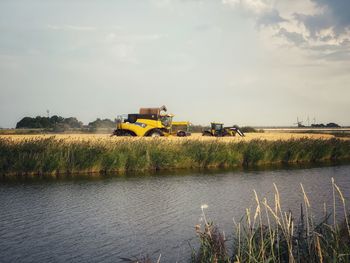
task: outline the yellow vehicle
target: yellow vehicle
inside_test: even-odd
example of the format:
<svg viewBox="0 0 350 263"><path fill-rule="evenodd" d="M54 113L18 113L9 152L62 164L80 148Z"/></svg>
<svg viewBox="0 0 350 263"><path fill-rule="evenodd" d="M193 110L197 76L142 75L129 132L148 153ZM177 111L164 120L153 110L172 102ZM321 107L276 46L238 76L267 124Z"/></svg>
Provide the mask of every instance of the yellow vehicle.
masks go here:
<svg viewBox="0 0 350 263"><path fill-rule="evenodd" d="M231 136L235 136L237 132L241 137L244 137L245 136L238 126L226 127L222 126L225 125L222 123L212 122L209 130L204 130L202 134L204 136L213 136L218 137Z"/></svg>
<svg viewBox="0 0 350 263"><path fill-rule="evenodd" d="M174 115L166 113L167 110L165 106L158 108L141 108L138 114L131 114L118 116L117 121L116 129L112 135L121 136L148 136L153 137L164 136L168 136L172 135L172 127L173 123L172 120Z"/></svg>
<svg viewBox="0 0 350 263"><path fill-rule="evenodd" d="M191 135L190 129L191 125L191 123L187 121L173 121L172 123L171 134L180 137L186 137Z"/></svg>

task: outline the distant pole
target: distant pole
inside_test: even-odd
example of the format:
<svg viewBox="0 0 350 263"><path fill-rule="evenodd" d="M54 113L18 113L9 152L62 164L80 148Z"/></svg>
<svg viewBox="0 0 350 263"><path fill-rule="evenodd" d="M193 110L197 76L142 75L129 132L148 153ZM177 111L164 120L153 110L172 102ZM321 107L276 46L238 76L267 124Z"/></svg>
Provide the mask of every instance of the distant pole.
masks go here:
<svg viewBox="0 0 350 263"><path fill-rule="evenodd" d="M47 117L50 118L50 111L49 110L45 111L47 112Z"/></svg>
<svg viewBox="0 0 350 263"><path fill-rule="evenodd" d="M307 121L309 127L310 125L310 121L309 116L308 114Z"/></svg>

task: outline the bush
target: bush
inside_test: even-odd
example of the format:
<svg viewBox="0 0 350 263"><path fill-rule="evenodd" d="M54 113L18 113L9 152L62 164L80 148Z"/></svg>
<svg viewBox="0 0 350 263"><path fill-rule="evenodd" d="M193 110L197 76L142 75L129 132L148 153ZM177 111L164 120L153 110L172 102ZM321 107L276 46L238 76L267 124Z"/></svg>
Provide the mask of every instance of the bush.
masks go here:
<svg viewBox="0 0 350 263"><path fill-rule="evenodd" d="M262 133L265 131L261 129L259 130L258 130L252 127L248 126L243 126L245 127L242 127L239 129L245 133Z"/></svg>

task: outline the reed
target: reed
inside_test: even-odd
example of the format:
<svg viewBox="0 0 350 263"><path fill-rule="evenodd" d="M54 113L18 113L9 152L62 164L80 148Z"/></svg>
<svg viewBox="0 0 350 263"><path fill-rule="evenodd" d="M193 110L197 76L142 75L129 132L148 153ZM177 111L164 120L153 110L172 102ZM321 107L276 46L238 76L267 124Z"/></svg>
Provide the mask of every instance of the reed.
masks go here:
<svg viewBox="0 0 350 263"><path fill-rule="evenodd" d="M98 172L104 173L120 171L133 171L190 168L214 168L247 167L270 164L309 163L328 161L350 160L350 141L337 139L313 139L307 138L270 141L257 139L248 141L202 140L185 139L181 140L170 140L166 138L150 139L138 139L128 138L117 140L98 139L94 140L66 140L53 137L43 138L39 137L20 140L13 140L5 138L0 138L0 174L52 174Z"/></svg>
<svg viewBox="0 0 350 263"><path fill-rule="evenodd" d="M332 178L333 194L333 200L340 200L344 210L344 214L340 215L338 220L336 220L336 214L333 212L333 221L329 219L332 217L325 211L323 220L316 222L313 216L310 203L302 185L301 188L303 194L303 198L299 220L295 219L290 211L286 212L282 211L280 197L277 187L275 185L275 196L273 204L269 204L266 199L261 200L254 191L256 204L254 210L247 209L246 214L240 222L234 222L234 236L231 242L232 252L228 253L227 244L228 242L225 237L212 222L204 221L204 227L197 225L196 231L200 241L200 246L198 251L193 250L192 257L192 262L271 262L275 263L294 262L299 263L350 262L350 229L349 220L350 214L347 212L345 200L342 193ZM333 208L335 212L335 202Z"/></svg>

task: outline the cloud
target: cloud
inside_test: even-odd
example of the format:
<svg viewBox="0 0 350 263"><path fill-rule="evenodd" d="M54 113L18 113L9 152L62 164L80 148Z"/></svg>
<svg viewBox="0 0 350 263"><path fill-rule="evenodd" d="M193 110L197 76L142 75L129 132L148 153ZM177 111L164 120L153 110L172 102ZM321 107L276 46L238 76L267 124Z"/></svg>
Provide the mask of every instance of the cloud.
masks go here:
<svg viewBox="0 0 350 263"><path fill-rule="evenodd" d="M341 59L342 53L346 58L350 48L349 42L350 38L350 17L349 13L350 7L350 1L346 0L297 0L289 2L282 0L222 0L222 3L231 7L235 10L243 11L249 17L254 19L258 28L262 34L270 34L270 37L275 37L286 40L290 44L302 49L314 52L318 52L318 57L324 59L333 59L331 60ZM329 49L332 49L332 53L329 53ZM328 47L326 51L325 47Z"/></svg>
<svg viewBox="0 0 350 263"><path fill-rule="evenodd" d="M246 11L256 14L264 13L265 11L269 9L269 6L262 0L223 0L223 4L226 4L231 6L234 8L240 8Z"/></svg>
<svg viewBox="0 0 350 263"><path fill-rule="evenodd" d="M297 21L306 27L309 31L312 38L325 42L327 42L331 40L335 40L339 44L346 38L350 37L349 30L350 32L350 17L349 13L350 7L350 1L342 0L317 0L319 1L311 0L323 11L313 15L306 15L302 13L297 12L294 16ZM323 31L328 31L328 35L324 35Z"/></svg>
<svg viewBox="0 0 350 263"><path fill-rule="evenodd" d="M296 46L300 46L305 43L306 43L306 41L303 35L299 33L294 32L290 32L288 31L284 28L280 28L278 34L277 32L276 36L285 38L288 41L295 44Z"/></svg>
<svg viewBox="0 0 350 263"><path fill-rule="evenodd" d="M271 7L263 0L222 0L223 4L231 6L233 8L240 9L248 13L249 13L258 17L263 14L270 11Z"/></svg>
<svg viewBox="0 0 350 263"><path fill-rule="evenodd" d="M348 50L342 50L338 51L332 52L331 53L324 55L324 57L323 58L327 60L342 61L349 61L350 59L350 51Z"/></svg>
<svg viewBox="0 0 350 263"><path fill-rule="evenodd" d="M311 22L313 20L319 21L323 18L329 24L320 23L324 26L332 27L336 33L344 33L350 26L350 17L349 13L350 7L350 1L346 0L317 0L319 1L311 0L318 5L324 8L324 12L323 13L310 18ZM307 21L306 23L307 27L308 25Z"/></svg>
<svg viewBox="0 0 350 263"><path fill-rule="evenodd" d="M305 29L304 37L308 42L308 48L315 50L323 50L324 47L330 47L335 50L334 55L327 54L325 57L323 53L320 55L324 58L340 59L341 58L340 54L345 54L349 51L349 47L348 43L350 38L350 17L349 13L350 7L350 1L340 0L311 0L320 11L314 14L305 14L301 12L296 12L293 16L299 27Z"/></svg>
<svg viewBox="0 0 350 263"><path fill-rule="evenodd" d="M239 10L243 12L248 16L253 18L258 26L266 26L278 24L282 22L287 21L279 15L279 11L272 6L267 0L222 0L223 4L231 7L234 9Z"/></svg>
<svg viewBox="0 0 350 263"><path fill-rule="evenodd" d="M266 26L278 24L282 22L288 21L287 20L281 17L279 13L276 9L270 9L258 17L257 22L258 25Z"/></svg>

